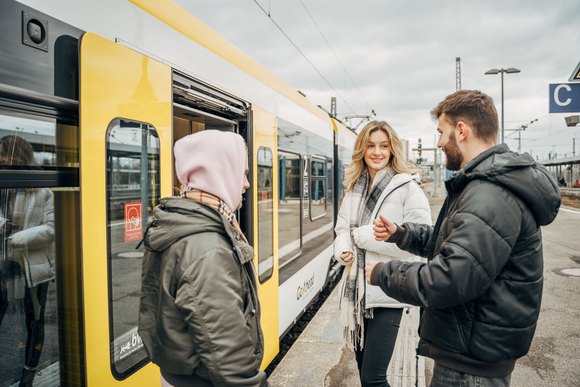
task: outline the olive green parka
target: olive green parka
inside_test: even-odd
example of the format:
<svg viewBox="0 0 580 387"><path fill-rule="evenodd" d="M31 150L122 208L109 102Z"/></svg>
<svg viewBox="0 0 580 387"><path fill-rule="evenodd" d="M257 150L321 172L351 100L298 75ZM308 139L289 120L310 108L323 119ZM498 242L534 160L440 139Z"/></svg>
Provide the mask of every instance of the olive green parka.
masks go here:
<svg viewBox="0 0 580 387"><path fill-rule="evenodd" d="M147 230L144 242L147 249L143 260L142 287L139 317L139 331L151 360L160 367L163 374L191 375L209 380L215 386L268 386L266 374L259 370L263 355L263 335L259 324L260 314L252 247L240 240L239 235L225 217L209 206L192 200L172 197L161 199L160 205L155 208Z"/></svg>

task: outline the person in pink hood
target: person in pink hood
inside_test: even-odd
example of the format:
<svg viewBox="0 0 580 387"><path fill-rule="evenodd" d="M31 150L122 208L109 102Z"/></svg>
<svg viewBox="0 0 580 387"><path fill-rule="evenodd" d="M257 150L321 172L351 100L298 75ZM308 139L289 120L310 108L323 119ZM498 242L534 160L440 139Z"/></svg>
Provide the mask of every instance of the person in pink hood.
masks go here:
<svg viewBox="0 0 580 387"><path fill-rule="evenodd" d="M139 316L139 332L151 361L160 367L162 386L225 386L268 387L266 375L260 368L264 349L253 249L247 242L235 218L235 210L242 206L242 195L249 186L247 148L242 137L234 133L208 130L184 137L175 143L174 150L176 171L181 185L180 197L163 198L155 209L146 229L144 240L146 251L143 259L142 286Z"/></svg>
<svg viewBox="0 0 580 387"><path fill-rule="evenodd" d="M241 207L242 195L249 186L247 178L248 166L248 158L246 145L242 137L234 133L215 130L206 130L185 137L176 142L174 147L175 165L178 178L183 187L192 190L197 190L209 193L221 199L230 209L235 210Z"/></svg>

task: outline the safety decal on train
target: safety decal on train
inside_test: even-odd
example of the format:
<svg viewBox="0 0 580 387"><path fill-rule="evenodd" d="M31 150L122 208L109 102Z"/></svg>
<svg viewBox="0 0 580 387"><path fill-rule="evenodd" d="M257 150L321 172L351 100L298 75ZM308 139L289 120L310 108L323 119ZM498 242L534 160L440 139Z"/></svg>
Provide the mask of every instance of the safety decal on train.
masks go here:
<svg viewBox="0 0 580 387"><path fill-rule="evenodd" d="M313 272L312 276L304 281L303 285L299 286L298 285L297 294L297 300L299 300L303 297L308 294L313 287L314 283L315 274Z"/></svg>
<svg viewBox="0 0 580 387"><path fill-rule="evenodd" d="M142 202L133 202L124 204L125 224L125 242L133 241L142 239Z"/></svg>
<svg viewBox="0 0 580 387"><path fill-rule="evenodd" d="M144 345L140 336L137 332L136 334L137 327L135 329L123 335L119 338L115 340L115 355L116 361L122 360L144 347Z"/></svg>

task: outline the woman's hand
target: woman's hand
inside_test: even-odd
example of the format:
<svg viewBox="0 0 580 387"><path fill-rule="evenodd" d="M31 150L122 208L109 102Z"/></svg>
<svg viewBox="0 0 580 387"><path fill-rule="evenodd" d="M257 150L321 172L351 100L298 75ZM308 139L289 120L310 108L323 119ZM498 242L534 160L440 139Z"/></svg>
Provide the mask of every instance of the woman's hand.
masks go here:
<svg viewBox="0 0 580 387"><path fill-rule="evenodd" d="M391 235L393 235L397 230L397 225L389 220L380 215L379 214L380 220L377 219L373 221L374 226L373 229L375 237L375 240L380 241L387 241Z"/></svg>
<svg viewBox="0 0 580 387"><path fill-rule="evenodd" d="M353 257L353 253L351 252L343 252L340 257L343 261L348 263L349 262L351 261Z"/></svg>

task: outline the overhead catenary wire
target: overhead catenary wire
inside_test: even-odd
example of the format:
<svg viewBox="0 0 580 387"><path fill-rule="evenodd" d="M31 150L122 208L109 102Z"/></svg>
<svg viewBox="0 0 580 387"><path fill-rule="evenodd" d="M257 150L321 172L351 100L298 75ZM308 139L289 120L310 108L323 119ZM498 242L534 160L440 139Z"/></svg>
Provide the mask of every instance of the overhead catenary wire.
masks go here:
<svg viewBox="0 0 580 387"><path fill-rule="evenodd" d="M546 138L556 136L556 135L570 130L570 128L568 128L561 131L555 132L557 133L550 134L546 136L534 139L522 139L522 141L532 141L532 142L540 140Z"/></svg>
<svg viewBox="0 0 580 387"><path fill-rule="evenodd" d="M305 5L302 0L299 0L308 15L318 30L328 46L343 69L345 73L348 77L366 103L370 110L370 104L367 100L354 81L337 55L332 47L321 30L316 22Z"/></svg>
<svg viewBox="0 0 580 387"><path fill-rule="evenodd" d="M356 113L354 111L346 101L336 90L330 83L322 74L299 48L292 40L275 21L271 16L269 12L268 12L255 0L254 1L259 7L270 19L274 24L283 34L291 43L306 60L314 69L321 77L327 84L354 114Z"/></svg>

